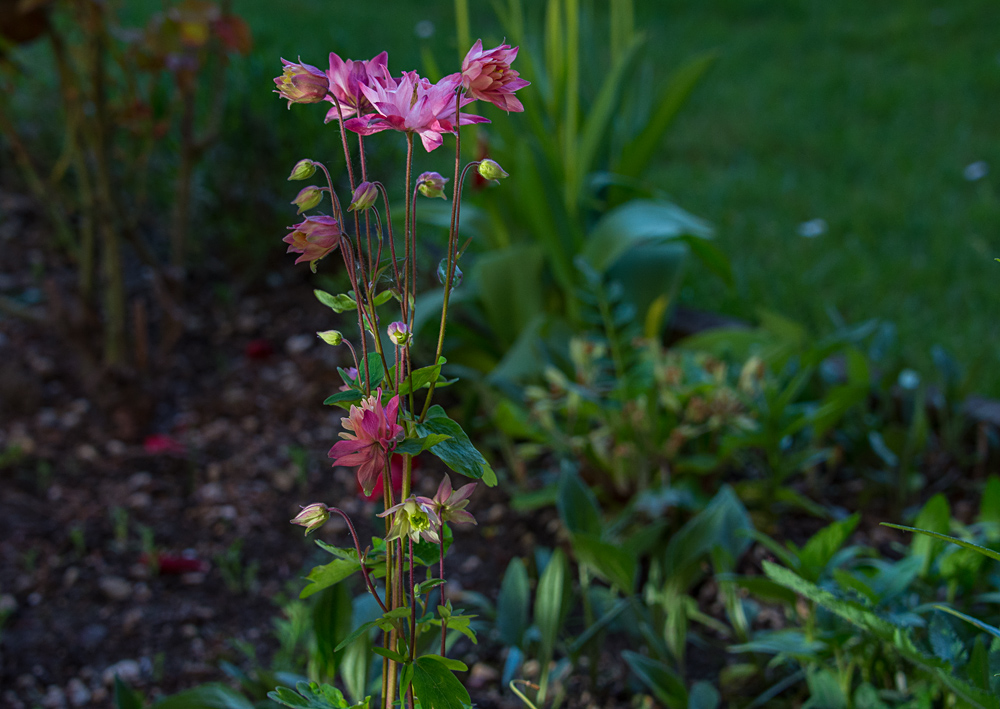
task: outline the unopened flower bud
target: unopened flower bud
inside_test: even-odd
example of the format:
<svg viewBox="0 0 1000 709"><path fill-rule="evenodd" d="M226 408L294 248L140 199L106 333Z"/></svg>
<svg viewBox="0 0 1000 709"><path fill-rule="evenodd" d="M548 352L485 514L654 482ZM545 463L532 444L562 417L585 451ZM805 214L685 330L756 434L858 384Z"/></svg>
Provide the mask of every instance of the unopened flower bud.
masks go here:
<svg viewBox="0 0 1000 709"><path fill-rule="evenodd" d="M417 188L422 195L429 198L434 198L439 197L445 200L444 186L449 180L436 172L425 172L418 176L417 183Z"/></svg>
<svg viewBox="0 0 1000 709"><path fill-rule="evenodd" d="M310 178L316 171L316 165L311 159L302 159L294 166L288 179L288 181L304 180Z"/></svg>
<svg viewBox="0 0 1000 709"><path fill-rule="evenodd" d="M409 327L403 322L393 322L388 327L388 336L393 343L399 346L409 346L412 341L412 334Z"/></svg>
<svg viewBox="0 0 1000 709"><path fill-rule="evenodd" d="M305 534L307 535L325 524L330 519L330 514L327 506L321 503L314 503L302 508L300 512L294 519L290 520L291 523L305 527Z"/></svg>
<svg viewBox="0 0 1000 709"><path fill-rule="evenodd" d="M376 201L378 194L377 188L372 182L365 181L358 185L353 194L351 203L347 211L364 211L373 206Z"/></svg>
<svg viewBox="0 0 1000 709"><path fill-rule="evenodd" d="M316 207L322 200L323 192L319 187L313 186L307 186L301 190L291 204L298 206L298 214L301 214Z"/></svg>
<svg viewBox="0 0 1000 709"><path fill-rule="evenodd" d="M289 62L282 59L284 66L283 74L275 78L274 82L277 87L275 91L283 98L288 100L288 108L293 103L314 103L322 101L329 92L329 80L325 73L316 67L306 64Z"/></svg>
<svg viewBox="0 0 1000 709"><path fill-rule="evenodd" d="M488 158L484 158L479 164L477 168L478 172L484 179L491 180L498 180L509 176L497 162Z"/></svg>
<svg viewBox="0 0 1000 709"><path fill-rule="evenodd" d="M330 331L317 332L318 337L322 339L327 344L335 346L340 345L343 341L343 337L341 332L336 330L328 330Z"/></svg>

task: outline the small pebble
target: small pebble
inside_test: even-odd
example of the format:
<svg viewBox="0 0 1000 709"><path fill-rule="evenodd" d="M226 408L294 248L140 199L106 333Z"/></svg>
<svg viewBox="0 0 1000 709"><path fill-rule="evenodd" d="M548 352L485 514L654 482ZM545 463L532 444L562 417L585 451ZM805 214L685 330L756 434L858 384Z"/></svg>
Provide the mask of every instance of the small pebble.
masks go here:
<svg viewBox="0 0 1000 709"><path fill-rule="evenodd" d="M304 334L298 334L290 337L286 340L285 347L286 352L291 355L298 355L303 353L312 347L316 335Z"/></svg>
<svg viewBox="0 0 1000 709"><path fill-rule="evenodd" d="M85 649L92 649L98 647L108 634L108 628L100 624L90 624L84 628L79 637L80 645Z"/></svg>
<svg viewBox="0 0 1000 709"><path fill-rule="evenodd" d="M116 676L120 677L123 681L130 684L135 683L141 678L141 671L139 662L132 660L122 660L105 669L102 675L102 681L105 685L109 686L113 685Z"/></svg>
<svg viewBox="0 0 1000 709"><path fill-rule="evenodd" d="M131 583L123 578L115 576L107 576L99 579L98 586L103 593L111 600L116 601L122 601L131 597L133 591Z"/></svg>
<svg viewBox="0 0 1000 709"><path fill-rule="evenodd" d="M84 683L78 678L72 678L67 686L66 691L70 704L75 707L85 706L91 699L91 693Z"/></svg>
<svg viewBox="0 0 1000 709"><path fill-rule="evenodd" d="M66 696L61 688L55 685L51 685L47 689L46 693L39 704L45 709L63 709L66 705Z"/></svg>

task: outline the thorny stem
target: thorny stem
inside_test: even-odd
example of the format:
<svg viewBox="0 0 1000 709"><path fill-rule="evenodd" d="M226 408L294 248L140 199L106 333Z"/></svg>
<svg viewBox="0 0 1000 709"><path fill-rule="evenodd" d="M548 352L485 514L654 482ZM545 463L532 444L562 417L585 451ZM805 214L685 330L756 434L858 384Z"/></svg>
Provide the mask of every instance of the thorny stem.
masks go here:
<svg viewBox="0 0 1000 709"><path fill-rule="evenodd" d="M378 603L383 612L388 612L387 608L379 596L375 587L370 578L365 561L365 554L362 553L356 531L348 515L342 509L327 506L327 510L339 514L346 522L355 545L364 579L368 590Z"/></svg>

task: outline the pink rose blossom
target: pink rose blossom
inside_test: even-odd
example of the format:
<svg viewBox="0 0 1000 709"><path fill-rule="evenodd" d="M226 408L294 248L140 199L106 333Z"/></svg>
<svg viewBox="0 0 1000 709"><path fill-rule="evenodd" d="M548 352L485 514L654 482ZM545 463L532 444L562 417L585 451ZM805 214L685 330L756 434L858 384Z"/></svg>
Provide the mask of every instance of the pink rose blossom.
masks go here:
<svg viewBox="0 0 1000 709"><path fill-rule="evenodd" d="M300 223L289 228L292 232L284 237L283 242L290 244L285 253L298 253L302 255L296 259L295 264L305 261L315 261L326 256L338 247L342 232L336 219L329 216L310 216Z"/></svg>
<svg viewBox="0 0 1000 709"><path fill-rule="evenodd" d="M375 394L362 400L361 406L352 406L347 417L342 420L342 426L347 430L339 435L345 440L337 442L330 450L328 456L334 459L334 465L358 466L358 481L365 495L370 495L379 477L385 470L388 458L404 433L403 427L397 424L399 396L393 397L384 409L381 402L381 388Z"/></svg>
<svg viewBox="0 0 1000 709"><path fill-rule="evenodd" d="M412 72L406 72L398 81L390 79L386 85L367 86L359 83L360 88L377 113L355 118L345 123L347 128L364 136L389 129L418 134L426 151L431 152L443 143L442 134L455 132L456 92L462 81L460 74L451 74L434 85ZM469 114L460 114L458 123L462 125L489 122L485 117ZM464 97L457 99L461 106L470 103L471 99Z"/></svg>
<svg viewBox="0 0 1000 709"><path fill-rule="evenodd" d="M325 73L317 68L307 64L293 63L283 59L280 60L285 64L283 75L275 78L274 82L278 88L274 91L288 100L288 109L294 103L314 103L322 101L329 91L329 81Z"/></svg>
<svg viewBox="0 0 1000 709"><path fill-rule="evenodd" d="M344 60L334 53L330 53L329 60L330 67L326 74L332 96L325 98L334 104L325 117L327 123L338 119L337 106L334 102L333 97L339 102L341 115L345 120L353 116L372 111L373 107L361 90L361 86L383 85L390 81L387 66L387 53L383 52L370 60Z"/></svg>
<svg viewBox="0 0 1000 709"><path fill-rule="evenodd" d="M487 101L506 111L523 112L523 104L513 95L514 91L529 85L529 81L519 78L519 73L510 67L517 55L518 47L511 49L508 45L502 44L492 50L484 51L481 40L477 40L464 59L462 65L462 82L470 98Z"/></svg>

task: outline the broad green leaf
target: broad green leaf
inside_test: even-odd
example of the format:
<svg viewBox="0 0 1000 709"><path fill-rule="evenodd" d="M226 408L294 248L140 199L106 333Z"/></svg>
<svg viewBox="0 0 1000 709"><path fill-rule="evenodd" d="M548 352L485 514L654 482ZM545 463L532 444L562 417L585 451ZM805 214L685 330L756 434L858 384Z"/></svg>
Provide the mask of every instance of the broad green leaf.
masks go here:
<svg viewBox="0 0 1000 709"><path fill-rule="evenodd" d="M340 659L334 649L341 639L350 632L352 609L351 594L347 584L337 584L324 590L313 607L313 627L316 646L313 660L320 670L320 677L332 679L336 674Z"/></svg>
<svg viewBox="0 0 1000 709"><path fill-rule="evenodd" d="M596 498L591 490L571 468L565 467L560 473L557 503L557 509L564 525L568 531L574 534L580 533L600 537L602 530L601 513Z"/></svg>
<svg viewBox="0 0 1000 709"><path fill-rule="evenodd" d="M888 523L882 523L881 525L893 528L929 536L944 541L953 543L970 550L977 552L994 560L1000 561L1000 552L960 539L933 531Z"/></svg>
<svg viewBox="0 0 1000 709"><path fill-rule="evenodd" d="M375 390L381 385L385 376L385 372L381 357L377 352L369 352L367 360L371 383L371 389L374 395ZM365 390L366 374L365 367L362 365L359 369L357 384L360 389Z"/></svg>
<svg viewBox="0 0 1000 709"><path fill-rule="evenodd" d="M712 273L718 277L729 287L734 286L734 278L731 263L723 250L717 246L713 242L701 237L688 235L681 238L690 249L693 255Z"/></svg>
<svg viewBox="0 0 1000 709"><path fill-rule="evenodd" d="M355 640L361 637L374 628L383 625L387 622L383 618L366 622L353 631L338 644L334 651L338 651L349 645Z"/></svg>
<svg viewBox="0 0 1000 709"><path fill-rule="evenodd" d="M663 663L629 650L624 650L621 654L633 672L648 689L652 691L655 697L669 709L688 709L688 694L682 681L672 669Z"/></svg>
<svg viewBox="0 0 1000 709"><path fill-rule="evenodd" d="M807 681L810 693L810 699L803 705L803 709L848 709L848 699L844 694L837 677L832 671L824 668L813 668L807 675Z"/></svg>
<svg viewBox="0 0 1000 709"><path fill-rule="evenodd" d="M617 284L621 287L622 301L635 307L635 318L643 323L647 332L660 333L665 325L665 316L676 297L681 284L689 252L688 247L680 239L663 243L635 243L623 253L606 269L606 280Z"/></svg>
<svg viewBox="0 0 1000 709"><path fill-rule="evenodd" d="M600 576L615 586L624 594L631 594L634 588L637 569L637 559L620 546L609 543L592 534L571 534L572 548L580 563L588 565Z"/></svg>
<svg viewBox="0 0 1000 709"><path fill-rule="evenodd" d="M657 96L657 109L640 134L633 139L623 150L621 159L613 171L631 177L639 177L662 144L664 135L671 125L693 91L718 57L715 51L698 56L677 70Z"/></svg>
<svg viewBox="0 0 1000 709"><path fill-rule="evenodd" d="M989 523L1000 525L1000 478L995 475L991 475L987 480L982 496L980 511L977 521L981 523Z"/></svg>
<svg viewBox="0 0 1000 709"><path fill-rule="evenodd" d="M357 304L353 298L346 294L333 295L324 291L316 289L314 293L320 303L332 309L339 314L356 308Z"/></svg>
<svg viewBox="0 0 1000 709"><path fill-rule="evenodd" d="M154 709L254 709L253 704L240 693L222 684L211 683L164 698L154 704Z"/></svg>
<svg viewBox="0 0 1000 709"><path fill-rule="evenodd" d="M639 244L664 243L687 235L711 239L713 232L709 224L669 202L654 200L633 200L606 212L590 232L582 252L583 257L597 272L604 273L627 251Z"/></svg>
<svg viewBox="0 0 1000 709"><path fill-rule="evenodd" d="M412 687L422 709L462 709L471 704L471 699L466 689L439 656L423 656L416 659L413 664Z"/></svg>
<svg viewBox="0 0 1000 709"><path fill-rule="evenodd" d="M539 245L514 245L505 249L490 252L480 255L472 272L479 289L480 302L491 330L505 348L510 346L533 319L544 310L543 278L544 254Z"/></svg>
<svg viewBox="0 0 1000 709"><path fill-rule="evenodd" d="M483 456L472 444L467 435L458 423L450 419L439 405L435 405L430 408L427 419L416 426L417 432L422 438L435 434L450 436L449 440L440 440L430 451L447 465L450 469L473 479L482 479L488 486L495 486L497 482L496 475Z"/></svg>
<svg viewBox="0 0 1000 709"><path fill-rule="evenodd" d="M358 560L335 559L328 564L314 567L306 577L309 584L302 589L299 597L302 599L307 598L321 591L342 581L361 569Z"/></svg>
<svg viewBox="0 0 1000 709"><path fill-rule="evenodd" d="M416 370L401 381L398 393L403 396L426 387L432 382L439 382L442 365L447 361L444 357L440 357L438 364L425 367ZM390 369L386 379L394 386L395 380L395 366Z"/></svg>
<svg viewBox="0 0 1000 709"><path fill-rule="evenodd" d="M860 515L856 513L849 517L829 525L812 536L798 553L798 557L800 564L798 571L805 579L812 581L818 581L830 561L851 535L860 520Z"/></svg>
<svg viewBox="0 0 1000 709"><path fill-rule="evenodd" d="M502 644L509 647L520 647L529 622L530 590L528 575L523 562L518 556L509 563L503 578L497 600L497 626Z"/></svg>
<svg viewBox="0 0 1000 709"><path fill-rule="evenodd" d="M378 294L377 294L374 300L374 304L377 306L381 306L393 298L393 294L390 290L386 290Z"/></svg>
<svg viewBox="0 0 1000 709"><path fill-rule="evenodd" d="M663 554L664 571L669 576L699 563L716 545L724 548L733 559L738 558L751 542L752 525L745 509L730 487L724 486L702 511L686 523L669 541Z"/></svg>
<svg viewBox="0 0 1000 709"><path fill-rule="evenodd" d="M386 648L377 646L372 648L372 652L378 655L395 661L404 665L408 660L408 658L398 652L390 650Z"/></svg>
<svg viewBox="0 0 1000 709"><path fill-rule="evenodd" d="M328 684L320 684L316 682L298 682L294 691L287 687L278 687L273 691L268 693L268 697L273 701L293 709L352 709L351 703L345 699L340 690ZM368 700L366 699L353 706L356 708L367 707Z"/></svg>
<svg viewBox="0 0 1000 709"><path fill-rule="evenodd" d="M114 690L113 699L115 709L143 709L145 703L140 694L126 683L116 674L114 682Z"/></svg>
<svg viewBox="0 0 1000 709"><path fill-rule="evenodd" d="M431 434L421 438L406 438L394 448L394 453L401 454L417 455L450 438L450 436L443 434Z"/></svg>

